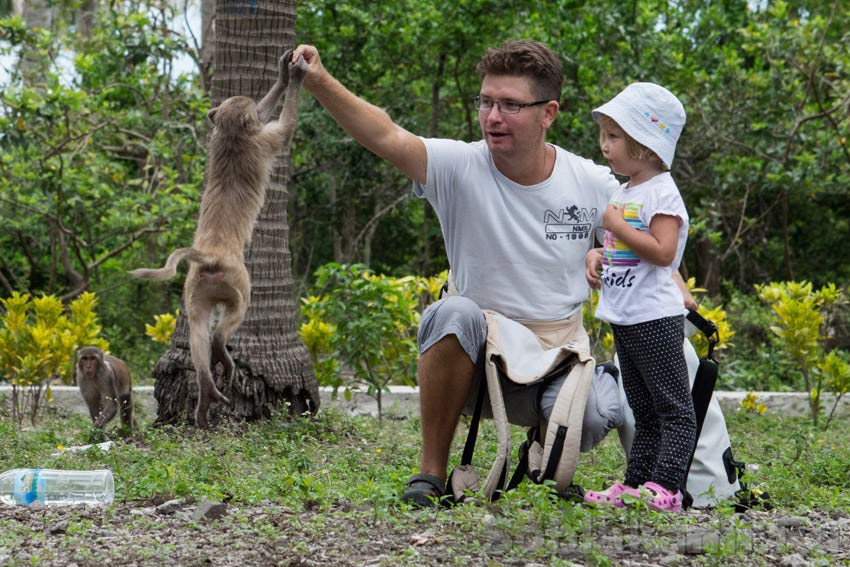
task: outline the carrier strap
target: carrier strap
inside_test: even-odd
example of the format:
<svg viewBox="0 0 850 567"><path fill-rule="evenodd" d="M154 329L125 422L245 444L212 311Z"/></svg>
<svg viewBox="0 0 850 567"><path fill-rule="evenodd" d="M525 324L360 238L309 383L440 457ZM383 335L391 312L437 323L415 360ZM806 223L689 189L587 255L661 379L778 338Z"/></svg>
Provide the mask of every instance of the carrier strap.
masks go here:
<svg viewBox="0 0 850 567"><path fill-rule="evenodd" d="M486 389L484 362L486 351L486 343L480 349L475 367L473 378L473 387L477 387L477 391L473 414L470 422L469 429L461 460L461 465L467 465L472 464L472 462L483 406Z"/></svg>
<svg viewBox="0 0 850 567"><path fill-rule="evenodd" d="M534 441L539 441L539 428L533 427L527 431L527 439L522 443L518 449L518 463L514 472L505 490L507 491L515 489L522 481L528 473L529 457L529 448Z"/></svg>
<svg viewBox="0 0 850 567"><path fill-rule="evenodd" d="M544 472L540 482L554 479L556 470L560 463L561 456L563 452L568 427L564 425L559 425L556 431L555 438L550 449L549 458Z"/></svg>
<svg viewBox="0 0 850 567"><path fill-rule="evenodd" d="M689 309L685 318L696 327L706 338L708 342L708 352L705 358L713 360L713 350L720 341L718 328L713 322L705 318L695 310Z"/></svg>
<svg viewBox="0 0 850 567"><path fill-rule="evenodd" d="M687 507L693 501L692 497L685 489L689 472L692 465L701 433L716 384L718 373L718 363L712 358L714 346L719 342L719 333L715 324L701 316L694 310L689 310L687 318L701 332L706 336L709 346L708 354L705 358L701 358L699 364L691 391L696 420L696 433L693 448L686 468L686 472L681 490L685 497Z"/></svg>

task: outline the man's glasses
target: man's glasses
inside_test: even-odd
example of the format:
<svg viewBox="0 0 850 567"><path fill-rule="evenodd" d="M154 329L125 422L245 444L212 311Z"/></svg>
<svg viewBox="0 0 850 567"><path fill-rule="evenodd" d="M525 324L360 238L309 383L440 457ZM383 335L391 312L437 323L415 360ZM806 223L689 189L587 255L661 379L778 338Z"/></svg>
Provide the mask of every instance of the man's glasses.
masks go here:
<svg viewBox="0 0 850 567"><path fill-rule="evenodd" d="M535 102L523 103L508 101L497 101L487 97L473 96L473 104L476 109L481 112L490 112L494 106L498 106L500 112L504 114L517 114L524 108L538 106L549 102L549 100L540 100Z"/></svg>

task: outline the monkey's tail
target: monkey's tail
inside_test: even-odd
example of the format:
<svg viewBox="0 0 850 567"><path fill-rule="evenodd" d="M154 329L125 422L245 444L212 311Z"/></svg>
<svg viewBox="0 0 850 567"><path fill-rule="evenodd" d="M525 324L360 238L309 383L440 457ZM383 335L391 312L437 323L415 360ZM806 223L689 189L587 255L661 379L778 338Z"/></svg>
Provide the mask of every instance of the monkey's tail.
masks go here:
<svg viewBox="0 0 850 567"><path fill-rule="evenodd" d="M191 262L206 264L212 263L214 259L207 255L193 248L178 248L168 258L163 268L155 269L142 268L131 271L130 274L133 278L152 280L166 280L175 276L177 271L177 267L181 261L185 259Z"/></svg>

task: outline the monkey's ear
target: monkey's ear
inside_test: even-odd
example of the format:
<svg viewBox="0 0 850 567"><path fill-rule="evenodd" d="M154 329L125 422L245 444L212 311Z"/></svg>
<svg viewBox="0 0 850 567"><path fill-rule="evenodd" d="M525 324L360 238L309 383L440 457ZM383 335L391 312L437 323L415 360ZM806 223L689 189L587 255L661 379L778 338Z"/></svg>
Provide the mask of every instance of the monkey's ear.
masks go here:
<svg viewBox="0 0 850 567"><path fill-rule="evenodd" d="M215 116L218 111L218 107L212 109L208 112L207 116L211 123L215 124Z"/></svg>

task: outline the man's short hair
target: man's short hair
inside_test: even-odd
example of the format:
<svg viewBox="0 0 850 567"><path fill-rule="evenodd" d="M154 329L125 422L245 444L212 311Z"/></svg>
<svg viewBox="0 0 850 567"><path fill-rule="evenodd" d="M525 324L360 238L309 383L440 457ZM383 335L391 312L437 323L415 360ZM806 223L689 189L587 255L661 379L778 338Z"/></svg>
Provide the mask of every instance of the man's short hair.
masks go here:
<svg viewBox="0 0 850 567"><path fill-rule="evenodd" d="M562 65L558 57L543 43L531 40L509 40L498 47L487 50L476 68L482 79L488 74L499 75L525 76L531 79L533 94L541 100L554 100L560 102L561 93L563 82L563 72Z"/></svg>

